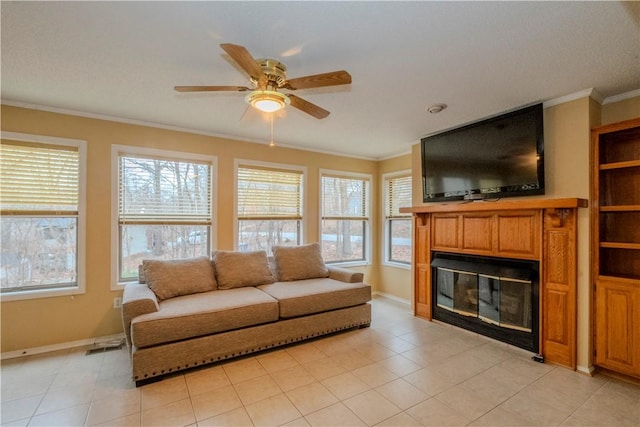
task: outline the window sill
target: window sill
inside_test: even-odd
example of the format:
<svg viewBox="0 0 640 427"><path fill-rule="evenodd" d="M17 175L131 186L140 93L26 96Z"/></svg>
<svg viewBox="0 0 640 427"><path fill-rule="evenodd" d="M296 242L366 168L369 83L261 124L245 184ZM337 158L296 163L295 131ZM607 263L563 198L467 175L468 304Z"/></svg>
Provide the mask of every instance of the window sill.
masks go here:
<svg viewBox="0 0 640 427"><path fill-rule="evenodd" d="M359 260L357 261L344 261L326 262L327 267L328 266L349 267L365 267L370 265L369 261L363 260Z"/></svg>
<svg viewBox="0 0 640 427"><path fill-rule="evenodd" d="M59 297L80 295L85 293L84 289L79 287L75 287L71 288L42 290L32 290L18 291L1 295L0 300L3 302L36 299L42 298Z"/></svg>
<svg viewBox="0 0 640 427"><path fill-rule="evenodd" d="M396 262L392 262L386 261L388 262L383 262L382 265L386 267L393 267L405 270L411 270L411 264L408 264Z"/></svg>

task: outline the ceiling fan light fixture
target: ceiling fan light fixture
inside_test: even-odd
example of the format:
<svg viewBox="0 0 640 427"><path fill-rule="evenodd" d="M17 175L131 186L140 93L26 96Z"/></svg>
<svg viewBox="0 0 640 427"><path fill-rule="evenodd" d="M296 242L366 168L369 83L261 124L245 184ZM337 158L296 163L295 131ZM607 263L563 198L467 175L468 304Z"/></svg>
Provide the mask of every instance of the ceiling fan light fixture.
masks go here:
<svg viewBox="0 0 640 427"><path fill-rule="evenodd" d="M245 98L248 103L255 108L263 112L270 113L278 111L284 108L291 102L286 95L276 91L266 90L258 90L250 92Z"/></svg>

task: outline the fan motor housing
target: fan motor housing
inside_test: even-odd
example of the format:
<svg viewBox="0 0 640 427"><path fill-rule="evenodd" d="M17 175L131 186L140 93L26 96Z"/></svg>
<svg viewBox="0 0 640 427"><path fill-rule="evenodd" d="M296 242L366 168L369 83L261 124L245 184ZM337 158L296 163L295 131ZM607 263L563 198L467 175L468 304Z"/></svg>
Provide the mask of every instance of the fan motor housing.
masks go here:
<svg viewBox="0 0 640 427"><path fill-rule="evenodd" d="M269 81L269 85L278 87L282 87L286 81L286 66L282 63L276 60L272 59L257 59L256 61L263 71ZM251 79L254 84L257 84L257 80Z"/></svg>

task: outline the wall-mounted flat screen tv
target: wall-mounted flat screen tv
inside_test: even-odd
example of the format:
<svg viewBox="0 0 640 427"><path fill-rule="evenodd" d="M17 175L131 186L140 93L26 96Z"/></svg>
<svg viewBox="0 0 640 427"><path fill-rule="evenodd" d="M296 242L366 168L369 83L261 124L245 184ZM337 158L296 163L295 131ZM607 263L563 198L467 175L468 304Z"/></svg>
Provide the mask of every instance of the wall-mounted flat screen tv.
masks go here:
<svg viewBox="0 0 640 427"><path fill-rule="evenodd" d="M423 202L457 200L496 199L506 197L544 194L544 134L542 104L537 104L457 128L424 137L421 141Z"/></svg>

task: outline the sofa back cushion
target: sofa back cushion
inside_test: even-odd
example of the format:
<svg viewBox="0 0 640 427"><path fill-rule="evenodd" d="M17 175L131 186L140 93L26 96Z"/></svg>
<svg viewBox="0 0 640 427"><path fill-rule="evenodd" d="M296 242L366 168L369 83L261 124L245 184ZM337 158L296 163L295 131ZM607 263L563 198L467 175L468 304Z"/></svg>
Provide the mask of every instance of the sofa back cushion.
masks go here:
<svg viewBox="0 0 640 427"><path fill-rule="evenodd" d="M142 268L147 285L155 294L160 301L179 296L215 290L217 287L214 271L211 261L206 257L173 260L143 260L142 264Z"/></svg>
<svg viewBox="0 0 640 427"><path fill-rule="evenodd" d="M224 251L217 251L214 255L213 260L218 285L218 289L227 289L251 286L255 286L273 283L275 279L271 271L266 253L265 251L244 252Z"/></svg>
<svg viewBox="0 0 640 427"><path fill-rule="evenodd" d="M324 262L321 255L320 245L316 243L297 246L274 246L272 249L277 270L279 281L289 281L329 277L329 271Z"/></svg>

